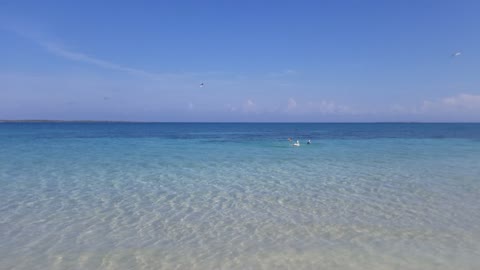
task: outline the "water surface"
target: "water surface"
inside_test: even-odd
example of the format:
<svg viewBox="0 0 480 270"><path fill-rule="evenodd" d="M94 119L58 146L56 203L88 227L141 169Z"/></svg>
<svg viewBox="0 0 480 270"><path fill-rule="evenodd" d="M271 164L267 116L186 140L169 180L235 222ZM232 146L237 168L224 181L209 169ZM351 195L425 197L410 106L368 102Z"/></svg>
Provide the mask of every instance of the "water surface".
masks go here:
<svg viewBox="0 0 480 270"><path fill-rule="evenodd" d="M172 124L102 123L2 123L0 130L0 269L401 269L478 269L480 264L480 124ZM303 146L296 148L289 145L288 137L300 140ZM310 138L314 144L303 144Z"/></svg>

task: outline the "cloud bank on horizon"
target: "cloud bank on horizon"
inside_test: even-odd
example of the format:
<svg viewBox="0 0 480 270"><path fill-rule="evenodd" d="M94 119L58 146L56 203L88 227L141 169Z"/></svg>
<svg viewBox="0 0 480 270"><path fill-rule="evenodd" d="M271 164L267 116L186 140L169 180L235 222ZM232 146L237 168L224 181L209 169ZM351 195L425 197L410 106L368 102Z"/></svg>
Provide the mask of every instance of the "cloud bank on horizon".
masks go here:
<svg viewBox="0 0 480 270"><path fill-rule="evenodd" d="M201 33L207 37L198 39L199 26L180 20L165 28L154 27L151 20L157 23L172 22L173 14L158 18L154 12L166 7L152 3L151 11L120 5L118 14L106 18L99 15L109 7L98 7L98 14L91 17L91 25L83 26L82 10L88 10L88 4L79 9L79 14L69 13L67 6L55 5L50 9L41 9L36 5L17 6L13 4L5 9L18 17L0 12L0 40L4 46L0 51L0 57L5 60L0 63L0 119L119 120L160 121L353 121L480 121L480 79L476 69L480 56L480 38L473 35L480 23L467 2L457 8L458 16L471 19L451 24L441 19L451 7L438 4L430 16L431 24L422 25L420 15L401 4L381 4L387 15L399 12L406 17L372 17L368 10L358 10L316 3L319 12L347 13L351 15L349 23L331 28L322 28L326 23L335 24L341 19L330 16L322 19L299 6L292 7L298 14L295 21L282 16L293 9L279 5L272 18L278 25L269 25L261 15L267 8L259 6L259 14L240 6L239 13L252 15L251 26L237 26L246 22L244 18L226 16L236 13L232 8L206 4L207 15L201 17ZM122 15L131 14L139 20L129 27L121 19ZM193 6L178 11L180 16L189 16L200 7ZM462 26L461 30L445 34L438 24L451 29ZM305 32L311 22L319 27L318 33ZM33 23L26 27L25 21L43 21L42 31ZM462 53L452 58L452 48L462 47ZM113 22L107 32L101 30L107 19ZM220 18L208 16L219 12L226 15ZM236 36L231 36L231 27L237 27ZM414 21L405 22L409 15ZM422 39L428 33L430 40ZM285 27L293 22L295 26ZM108 32L111 37L102 36Z"/></svg>

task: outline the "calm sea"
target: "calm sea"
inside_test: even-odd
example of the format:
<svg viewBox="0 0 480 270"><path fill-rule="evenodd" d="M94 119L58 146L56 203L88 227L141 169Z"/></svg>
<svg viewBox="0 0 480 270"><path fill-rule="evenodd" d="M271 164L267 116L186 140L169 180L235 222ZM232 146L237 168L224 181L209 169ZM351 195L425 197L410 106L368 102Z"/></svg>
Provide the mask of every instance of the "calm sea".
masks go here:
<svg viewBox="0 0 480 270"><path fill-rule="evenodd" d="M157 124L123 123L2 123L0 127L0 269L423 269L480 269L480 124ZM289 137L300 141L301 147L290 146Z"/></svg>

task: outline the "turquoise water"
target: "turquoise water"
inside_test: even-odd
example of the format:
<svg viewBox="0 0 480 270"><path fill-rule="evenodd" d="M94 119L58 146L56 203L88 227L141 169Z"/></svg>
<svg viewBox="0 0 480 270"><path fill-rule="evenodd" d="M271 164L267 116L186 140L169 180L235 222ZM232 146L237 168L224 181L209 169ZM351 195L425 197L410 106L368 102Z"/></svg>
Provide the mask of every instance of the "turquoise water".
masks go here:
<svg viewBox="0 0 480 270"><path fill-rule="evenodd" d="M480 269L480 124L128 124L19 123L0 125L0 269ZM302 147L290 147L287 137L301 140ZM309 138L314 144L303 144Z"/></svg>

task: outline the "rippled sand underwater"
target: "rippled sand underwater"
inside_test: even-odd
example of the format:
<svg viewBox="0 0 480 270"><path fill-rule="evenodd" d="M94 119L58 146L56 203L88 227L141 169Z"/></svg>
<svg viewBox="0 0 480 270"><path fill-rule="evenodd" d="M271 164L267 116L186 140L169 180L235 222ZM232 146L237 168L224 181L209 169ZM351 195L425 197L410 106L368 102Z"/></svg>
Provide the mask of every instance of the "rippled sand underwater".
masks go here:
<svg viewBox="0 0 480 270"><path fill-rule="evenodd" d="M134 124L112 125L38 125L0 126L0 269L480 269L480 141L477 137L480 126L460 126L469 137L449 133L452 127L344 126L307 124L293 126L283 125L259 126L173 125L139 126ZM313 144L291 147L286 139L288 132L301 140L312 139ZM391 137L392 129L404 130L403 136Z"/></svg>

